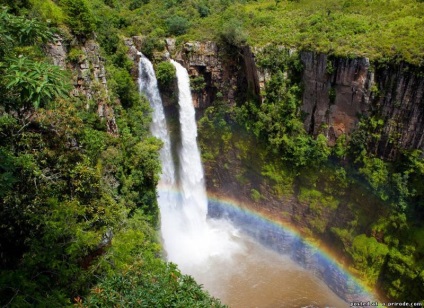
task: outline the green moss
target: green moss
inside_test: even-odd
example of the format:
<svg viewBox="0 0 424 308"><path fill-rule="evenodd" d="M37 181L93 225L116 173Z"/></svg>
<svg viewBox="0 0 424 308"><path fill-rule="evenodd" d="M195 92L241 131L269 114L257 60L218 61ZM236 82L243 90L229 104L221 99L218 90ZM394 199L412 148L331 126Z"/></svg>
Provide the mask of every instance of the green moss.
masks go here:
<svg viewBox="0 0 424 308"><path fill-rule="evenodd" d="M360 271L361 278L370 285L374 285L377 281L384 265L386 256L389 252L389 248L385 244L379 243L376 239L372 237L368 237L364 234L355 237L353 241L352 246L348 251L352 257L354 263L354 267Z"/></svg>
<svg viewBox="0 0 424 308"><path fill-rule="evenodd" d="M263 197L259 191L255 189L251 189L251 196L252 200L255 200L253 201L258 202L263 199Z"/></svg>

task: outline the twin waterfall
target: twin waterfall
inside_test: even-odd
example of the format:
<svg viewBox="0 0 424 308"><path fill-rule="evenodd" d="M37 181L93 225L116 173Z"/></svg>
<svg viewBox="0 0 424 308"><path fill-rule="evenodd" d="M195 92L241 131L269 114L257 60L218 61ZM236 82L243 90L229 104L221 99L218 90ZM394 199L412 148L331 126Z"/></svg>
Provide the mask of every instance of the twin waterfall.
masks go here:
<svg viewBox="0 0 424 308"><path fill-rule="evenodd" d="M179 120L181 129L180 134L181 144L171 144L165 116L152 64L145 56L141 55L139 66L139 83L140 91L146 95L153 109L151 129L152 134L163 142L160 157L162 165L162 173L158 187L159 194L158 199L161 215L161 230L164 248L166 252L168 261L176 263L184 274L191 274L201 283L207 284L209 279L214 279L209 267L216 266L219 260L231 258L232 254L238 251L241 247L232 239L236 231L230 224L224 221L207 219L207 208L208 202L204 184L204 176L199 151L196 140L197 134L197 128L195 120L195 113L190 90L189 77L185 68L173 60L170 61L175 67L178 81L179 99ZM177 148L178 157L172 157L172 147ZM179 166L178 173L175 166Z"/></svg>
<svg viewBox="0 0 424 308"><path fill-rule="evenodd" d="M164 143L159 156L162 164L162 172L158 186L158 200L161 216L161 233L167 260L178 265L182 273L191 275L211 293L232 307L292 307L319 306L344 307L348 304L334 294L324 283L314 276L314 272L319 274L335 290L352 290L352 283L347 275L326 258L316 253L316 249L306 244L294 234L249 213L236 208L226 207L224 202L209 200L212 217L226 217L230 220L208 218L208 201L205 189L203 169L196 140L197 130L188 74L185 68L175 61L170 61L175 68L178 82L179 120L179 129L173 130L171 138L153 67L149 60L140 53L139 72L139 89L149 100L153 111L150 132ZM268 249L258 243L262 243L273 250ZM240 233L232 224L238 225ZM302 262L302 267L293 261ZM348 299L355 299L354 295Z"/></svg>

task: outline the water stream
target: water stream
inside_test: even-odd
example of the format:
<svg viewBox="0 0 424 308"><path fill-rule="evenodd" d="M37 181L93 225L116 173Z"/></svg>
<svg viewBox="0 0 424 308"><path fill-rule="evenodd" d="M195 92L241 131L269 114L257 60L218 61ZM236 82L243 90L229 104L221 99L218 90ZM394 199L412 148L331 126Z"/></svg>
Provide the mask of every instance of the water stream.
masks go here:
<svg viewBox="0 0 424 308"><path fill-rule="evenodd" d="M159 194L158 199L161 215L161 229L163 244L168 260L177 264L183 273L191 275L212 294L233 307L300 307L308 305L343 307L348 305L333 293L326 285L311 273L297 265L287 257L281 255L262 246L250 237L237 229L229 220L208 218L208 202L204 182L204 175L196 139L197 129L189 84L189 77L186 69L176 62L171 60L177 73L179 97L180 145L171 145L166 121L152 64L141 54L139 70L140 92L145 94L149 100L153 110L152 134L163 141L164 145L161 151L160 156L163 168L158 187ZM178 147L178 157L172 157L172 147Z"/></svg>

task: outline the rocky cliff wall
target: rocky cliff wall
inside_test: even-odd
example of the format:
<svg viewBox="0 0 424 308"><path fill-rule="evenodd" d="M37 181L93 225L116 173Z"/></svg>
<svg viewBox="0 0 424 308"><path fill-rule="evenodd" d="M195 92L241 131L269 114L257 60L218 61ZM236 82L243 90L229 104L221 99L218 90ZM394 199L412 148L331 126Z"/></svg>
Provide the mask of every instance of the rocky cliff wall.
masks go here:
<svg viewBox="0 0 424 308"><path fill-rule="evenodd" d="M424 150L423 134L424 130L424 77L419 73L418 69L406 64L401 64L381 66L371 63L365 58L348 59L344 58L330 58L325 55L311 52L301 52L301 57L304 67L302 79L304 88L302 109L305 114L305 129L312 134L324 133L332 145L341 134L351 134L357 127L361 117L373 117L381 123L375 130L381 136L369 144L369 150L381 157L392 159L396 157L400 149L419 149Z"/></svg>
<svg viewBox="0 0 424 308"><path fill-rule="evenodd" d="M193 92L193 102L196 108L205 108L212 105L216 101L223 101L232 105L245 101L250 98L257 99L260 97L260 86L258 72L251 49L247 45L230 56L223 47L214 42L189 42L184 44L182 49L178 50L175 47L175 43L167 39L167 50L176 60L180 62L187 68L189 75L194 77L203 76L206 85L203 90L198 90Z"/></svg>
<svg viewBox="0 0 424 308"><path fill-rule="evenodd" d="M370 81L373 76L369 71L370 63L365 59L338 59L331 61L326 55L309 52L302 52L301 57L304 67L302 79L304 88L302 110L305 114L305 129L311 134L315 135L321 132L326 134L330 142L334 142L336 138L345 133L350 133L356 128L358 121L358 115L363 114L368 112L371 94L370 89Z"/></svg>
<svg viewBox="0 0 424 308"><path fill-rule="evenodd" d="M380 123L375 132L378 137L368 143L368 149L377 156L392 159L396 158L400 149L424 149L424 76L420 70L404 63L393 65L380 65L372 63L366 58L339 58L313 52L302 51L299 56L303 64L302 81L303 90L302 103L305 129L312 135L324 134L331 146L342 134L351 135L358 127L361 118L373 118ZM249 46L230 51L214 42L188 42L178 48L174 39L166 39L166 52L159 53L156 57L164 59L172 57L184 65L192 77L203 76L205 88L193 90L193 103L196 108L203 109L217 102L225 102L231 105L240 104L250 99L261 101L260 94L270 76L256 66L254 53ZM136 59L135 51L137 46L142 47L142 38L136 37L126 42L131 49L132 58ZM168 105L175 103L171 96L164 90L163 101Z"/></svg>
<svg viewBox="0 0 424 308"><path fill-rule="evenodd" d="M361 118L373 117L382 123L376 130L380 137L368 144L369 150L381 157L393 160L398 154L400 149L424 149L424 76L418 69L406 64L389 65L383 66L371 63L367 58L338 58L312 52L300 52L300 58L303 64L302 83L303 88L302 103L305 129L312 135L323 133L328 139L330 145L334 144L338 137L344 134L350 136L357 128ZM250 98L260 99L260 91L265 89L268 76L256 66L254 55L248 47L242 48L239 54L230 58L221 51L217 44L210 42L203 43L195 42L185 44L181 51L175 51L175 44L169 52L176 54L176 58L186 66L191 76L204 76L207 85L204 90L193 94L195 107L202 108L212 105L219 92L223 100L232 104L245 101Z"/></svg>
<svg viewBox="0 0 424 308"><path fill-rule="evenodd" d="M61 37L56 36L54 42L50 43L46 46L46 52L52 59L54 64L64 68L69 67L73 74L73 82L74 88L71 92L71 96L84 96L87 100L87 107L89 99L93 101L97 104L97 113L100 118L105 119L108 133L113 134L118 134L118 129L114 113L110 100L107 84L105 65L105 60L101 57L99 44L93 40L86 40L83 45L75 48L80 48L81 54L77 61L67 61L68 55L68 51Z"/></svg>

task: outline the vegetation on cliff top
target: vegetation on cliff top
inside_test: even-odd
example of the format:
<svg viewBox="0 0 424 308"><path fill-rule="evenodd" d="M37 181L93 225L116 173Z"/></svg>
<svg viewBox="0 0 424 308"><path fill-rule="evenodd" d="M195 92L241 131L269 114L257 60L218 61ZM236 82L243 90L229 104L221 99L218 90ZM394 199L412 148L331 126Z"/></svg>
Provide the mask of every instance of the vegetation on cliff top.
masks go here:
<svg viewBox="0 0 424 308"><path fill-rule="evenodd" d="M77 35L86 35L95 28L99 38L106 50L116 48L120 35L142 35L149 38L149 45L162 46L164 37L176 36L179 42L190 40L218 40L221 34L230 30L234 33L242 34L243 41L253 46L264 46L268 44L274 44L306 50L311 50L339 56L355 57L364 56L377 61L403 60L416 65L424 65L424 20L424 2L417 0L344 0L306 0L292 1L270 0L239 0L235 1L221 0L125 0L59 1L60 6L54 1L29 0L33 4L31 14L36 14L62 28L66 25ZM92 15L86 13L87 8Z"/></svg>
<svg viewBox="0 0 424 308"><path fill-rule="evenodd" d="M237 18L241 26L247 35L247 42L254 46L263 46L269 44L275 44L307 50L312 50L328 54L351 57L365 56L375 60L383 60L394 59L403 60L418 65L424 65L424 39L421 34L424 30L424 23L422 17L424 13L424 2L413 0L402 1L398 0L377 0L373 1L363 0L346 1L330 0L309 0L291 1L260 0L256 1L240 1L230 6L223 12L200 20L198 24L190 30L190 38L198 37L211 38L210 33L222 28L225 21L231 18Z"/></svg>

